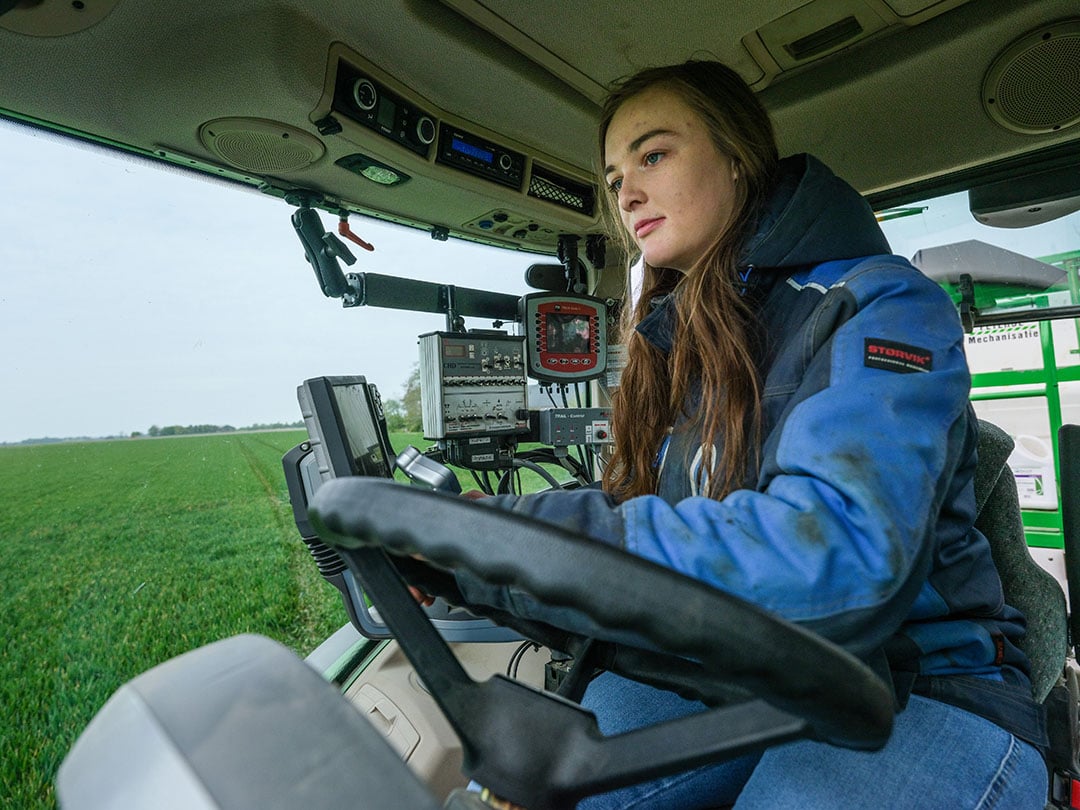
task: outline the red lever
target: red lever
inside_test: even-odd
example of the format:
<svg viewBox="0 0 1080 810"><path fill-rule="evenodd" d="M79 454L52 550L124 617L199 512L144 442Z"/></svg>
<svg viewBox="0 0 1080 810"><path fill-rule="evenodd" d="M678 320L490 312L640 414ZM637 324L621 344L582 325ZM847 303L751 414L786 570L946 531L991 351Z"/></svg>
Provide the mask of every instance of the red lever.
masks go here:
<svg viewBox="0 0 1080 810"><path fill-rule="evenodd" d="M374 246L362 239L350 230L347 218L343 217L339 220L338 233L341 235L368 251L375 251Z"/></svg>

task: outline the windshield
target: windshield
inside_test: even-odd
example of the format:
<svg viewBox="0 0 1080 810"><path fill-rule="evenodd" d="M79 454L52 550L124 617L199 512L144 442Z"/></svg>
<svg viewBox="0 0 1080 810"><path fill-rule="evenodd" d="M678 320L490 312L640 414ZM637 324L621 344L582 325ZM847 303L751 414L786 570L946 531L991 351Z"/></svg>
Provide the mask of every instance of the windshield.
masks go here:
<svg viewBox="0 0 1080 810"><path fill-rule="evenodd" d="M417 335L446 328L445 315L369 307L343 308L340 300L324 298L289 218L295 209L280 199L154 167L0 120L0 184L9 200L0 252L5 281L0 296L0 374L8 394L0 405L0 444L44 439L126 437L176 426L249 426L293 424L300 420L295 388L306 378L321 375L362 374L377 385L384 399L398 399L418 357ZM453 240L436 242L426 232L352 216L350 229L376 247L372 253L352 245L357 261L344 272L373 273L522 295L526 267L545 258ZM337 232L337 217L320 210L319 216L327 232ZM491 328L492 322L469 318L469 328Z"/></svg>

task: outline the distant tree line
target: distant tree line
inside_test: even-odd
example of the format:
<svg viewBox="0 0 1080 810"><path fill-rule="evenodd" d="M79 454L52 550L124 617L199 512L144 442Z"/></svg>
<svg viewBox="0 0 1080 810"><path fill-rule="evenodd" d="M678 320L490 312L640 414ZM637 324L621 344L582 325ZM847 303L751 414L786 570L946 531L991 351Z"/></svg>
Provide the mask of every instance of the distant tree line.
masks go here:
<svg viewBox="0 0 1080 810"><path fill-rule="evenodd" d="M152 437L215 433L224 432L232 432L237 429L230 425L219 426L215 425L204 424L187 426L175 425L161 427L154 425L150 427L146 434Z"/></svg>
<svg viewBox="0 0 1080 810"><path fill-rule="evenodd" d="M301 421L290 423L259 423L239 428L229 425L214 425L208 424L181 426L175 425L160 427L156 425L151 426L145 435L152 437L203 434L242 431L252 431L303 428L305 424ZM145 434L136 431L131 434L131 438L139 438Z"/></svg>
<svg viewBox="0 0 1080 810"><path fill-rule="evenodd" d="M420 373L419 364L415 363L403 387L401 399L384 399L383 405L388 431L395 432L422 433L422 418ZM175 425L163 426L153 425L145 432L135 431L130 434L130 438L179 436L242 431L255 431L305 428L304 421L289 422L259 423L239 428L229 425ZM23 440L17 444L37 444L126 438L124 435L123 436L93 437L64 438L44 437Z"/></svg>
<svg viewBox="0 0 1080 810"><path fill-rule="evenodd" d="M288 423L259 423L244 427L237 428L230 425L193 425L187 426L175 425L163 427L151 426L147 432L135 431L129 434L102 436L37 437L25 439L17 442L0 442L0 446L54 444L70 442L91 442L133 438L207 434L224 432L278 430L304 428L303 421Z"/></svg>

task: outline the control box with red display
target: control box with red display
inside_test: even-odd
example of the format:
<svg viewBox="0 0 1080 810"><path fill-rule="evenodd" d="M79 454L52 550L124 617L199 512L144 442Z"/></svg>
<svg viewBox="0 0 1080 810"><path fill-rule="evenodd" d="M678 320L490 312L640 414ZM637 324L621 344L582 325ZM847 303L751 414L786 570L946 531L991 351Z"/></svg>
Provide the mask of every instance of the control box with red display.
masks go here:
<svg viewBox="0 0 1080 810"><path fill-rule="evenodd" d="M607 342L607 306L604 301L593 297L566 293L537 293L524 296L522 300L522 321L525 329L528 376L542 382L580 382L600 376L606 370Z"/></svg>

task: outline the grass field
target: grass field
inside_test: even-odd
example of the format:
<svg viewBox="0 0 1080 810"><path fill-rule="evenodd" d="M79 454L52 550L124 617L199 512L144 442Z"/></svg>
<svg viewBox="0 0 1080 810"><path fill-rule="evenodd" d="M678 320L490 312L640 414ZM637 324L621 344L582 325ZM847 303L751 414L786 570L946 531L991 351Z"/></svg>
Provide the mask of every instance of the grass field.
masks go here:
<svg viewBox="0 0 1080 810"><path fill-rule="evenodd" d="M281 455L307 437L303 430L0 447L0 566L4 572L0 593L0 617L7 642L0 648L0 808L35 810L55 807L53 783L58 765L83 728L118 687L151 667L194 648L247 631L270 636L304 656L347 620L338 592L321 578L296 530L281 466ZM407 444L428 445L418 434L393 434L395 452ZM547 485L528 472L521 481L527 492ZM458 472L464 490L476 488L469 473Z"/></svg>
<svg viewBox="0 0 1080 810"><path fill-rule="evenodd" d="M118 686L156 664L191 649L245 631L275 638L303 655L346 620L337 591L321 579L295 529L280 462L283 452L307 437L303 430L0 448L0 564L4 573L0 594L0 616L6 641L0 649L0 808L54 808L52 781L59 763L84 726Z"/></svg>

